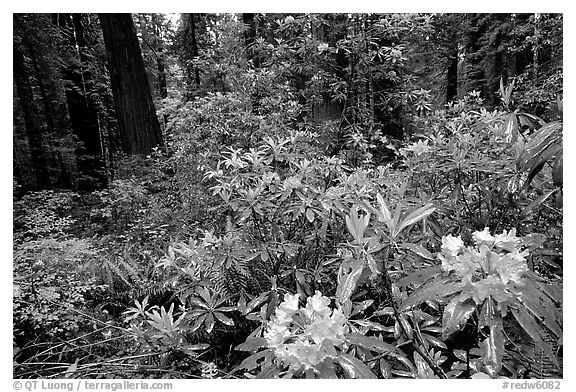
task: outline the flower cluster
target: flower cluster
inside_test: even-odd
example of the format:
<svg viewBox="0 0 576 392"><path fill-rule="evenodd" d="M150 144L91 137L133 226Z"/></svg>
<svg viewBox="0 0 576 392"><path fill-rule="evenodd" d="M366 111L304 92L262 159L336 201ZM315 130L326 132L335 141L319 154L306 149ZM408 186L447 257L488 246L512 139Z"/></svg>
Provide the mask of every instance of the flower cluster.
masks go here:
<svg viewBox="0 0 576 392"><path fill-rule="evenodd" d="M522 243L521 239L517 237L515 229L492 236L487 227L482 231L477 231L472 235L476 247L465 247L462 238L449 235L442 238L442 250L439 257L442 262L442 269L447 272L454 271L462 280L463 285L469 289L475 301L478 305L491 295L498 303L513 297L514 287L523 285L523 274L529 270L525 259L529 254L528 250L520 251Z"/></svg>
<svg viewBox="0 0 576 392"><path fill-rule="evenodd" d="M299 308L298 301L298 294L284 296L284 300L276 310L265 336L269 348L273 349L276 357L283 365L287 366L293 371L307 370L311 369L317 371L324 365L326 360L336 358L337 354L336 348L341 347L344 342L344 335L347 331L346 318L339 308L333 310L329 308L330 299L324 296L317 290L314 296L308 298L306 308Z"/></svg>

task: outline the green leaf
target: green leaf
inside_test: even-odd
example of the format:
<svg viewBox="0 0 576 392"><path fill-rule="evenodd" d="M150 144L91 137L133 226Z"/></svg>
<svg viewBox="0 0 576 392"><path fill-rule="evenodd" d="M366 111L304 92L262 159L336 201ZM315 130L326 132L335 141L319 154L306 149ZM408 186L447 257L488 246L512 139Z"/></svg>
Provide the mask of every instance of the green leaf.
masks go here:
<svg viewBox="0 0 576 392"><path fill-rule="evenodd" d="M392 234L394 230L394 222L393 222L391 213L384 199L380 193L377 193L376 197L380 208L378 212L378 215L381 221L387 225L390 234Z"/></svg>
<svg viewBox="0 0 576 392"><path fill-rule="evenodd" d="M366 336L356 333L347 336L347 341L351 344L366 348L367 349L381 353L391 353L397 351L395 346L385 342L378 338L371 336Z"/></svg>
<svg viewBox="0 0 576 392"><path fill-rule="evenodd" d="M212 313L208 313L206 316L205 323L205 329L208 334L210 334L212 331L214 327L215 323L214 317Z"/></svg>
<svg viewBox="0 0 576 392"><path fill-rule="evenodd" d="M476 305L474 301L468 297L456 296L445 307L442 320L442 336L445 340L450 337L454 333L459 331L464 327L466 322L476 308Z"/></svg>
<svg viewBox="0 0 576 392"><path fill-rule="evenodd" d="M541 291L537 287L531 279L525 279L525 285L520 300L530 312L552 332L559 338L562 336L561 315L556 308L556 305Z"/></svg>
<svg viewBox="0 0 576 392"><path fill-rule="evenodd" d="M336 293L336 297L339 303L343 303L348 300L356 288L359 279L361 275L364 268L364 263L357 261L353 265L352 270L339 282Z"/></svg>
<svg viewBox="0 0 576 392"><path fill-rule="evenodd" d="M524 171L528 171L528 178L525 186L528 186L533 179L543 167L545 163L557 154L562 150L562 131L563 125L559 122L553 122L543 126L535 133L530 141L526 144L525 149L519 157L517 161L517 169Z"/></svg>
<svg viewBox="0 0 576 392"><path fill-rule="evenodd" d="M453 282L449 282L450 279L445 277L439 277L426 284L427 285L416 290L406 298L401 305L401 310L407 310L414 306L418 305L425 301L433 300L438 301L450 295L460 291L462 287L461 283Z"/></svg>
<svg viewBox="0 0 576 392"><path fill-rule="evenodd" d="M533 316L524 307L520 306L517 308L509 307L512 313L524 331L530 336L537 346L543 349L547 357L551 359L556 364L554 365L559 366L555 353L554 353L552 345L542 339L542 335L543 333L541 327Z"/></svg>
<svg viewBox="0 0 576 392"><path fill-rule="evenodd" d="M379 364L380 370L383 378L387 379L392 378L392 375L390 367L387 361L383 358L381 360L380 358Z"/></svg>
<svg viewBox="0 0 576 392"><path fill-rule="evenodd" d="M541 204L557 191L559 190L559 188L555 188L550 191L543 194L539 196L531 202L523 209L521 213L522 215L526 215L533 209Z"/></svg>
<svg viewBox="0 0 576 392"><path fill-rule="evenodd" d="M421 333L421 334L423 338L424 339L434 346L446 350L447 348L446 344L441 340L436 337L425 333Z"/></svg>
<svg viewBox="0 0 576 392"><path fill-rule="evenodd" d="M355 304L352 312L350 316L353 316L362 312L368 308L370 306L371 306L374 301L375 300L369 299L371 300L366 300L360 303Z"/></svg>
<svg viewBox="0 0 576 392"><path fill-rule="evenodd" d="M442 273L441 266L433 266L419 270L405 277L398 280L397 286L402 287L408 286L412 284L416 285L420 285L428 281L433 278L435 278Z"/></svg>
<svg viewBox="0 0 576 392"><path fill-rule="evenodd" d="M350 355L345 353L341 353L337 359L338 362L349 378L358 379L377 379L377 376L361 361L354 357Z"/></svg>
<svg viewBox="0 0 576 392"><path fill-rule="evenodd" d="M242 351L254 352L263 347L267 347L267 342L265 338L263 337L249 337L245 342L235 347L235 350Z"/></svg>
<svg viewBox="0 0 576 392"><path fill-rule="evenodd" d="M370 330L385 332L388 332L389 327L386 327L379 323L367 320L350 320L354 323L364 327Z"/></svg>
<svg viewBox="0 0 576 392"><path fill-rule="evenodd" d="M216 318L217 319L224 324L229 326L233 326L234 325L234 321L230 318L219 312L214 312L214 315Z"/></svg>
<svg viewBox="0 0 576 392"><path fill-rule="evenodd" d="M555 186L560 186L560 188L563 184L563 152L559 152L561 153L557 156L553 166L552 174L553 182Z"/></svg>
<svg viewBox="0 0 576 392"><path fill-rule="evenodd" d="M401 243L397 245L402 249L410 250L411 251L421 257L425 259L433 261L434 260L434 256L427 250L421 246L417 244L411 243Z"/></svg>
<svg viewBox="0 0 576 392"><path fill-rule="evenodd" d="M358 211L356 205L350 209L350 213L345 217L347 227L349 231L358 243L362 243L365 231L368 226L371 215L370 212L363 216L358 216Z"/></svg>
<svg viewBox="0 0 576 392"><path fill-rule="evenodd" d="M256 379L273 379L278 378L278 377L280 373L280 369L275 366L268 366L261 370L261 372L256 375Z"/></svg>
<svg viewBox="0 0 576 392"><path fill-rule="evenodd" d="M395 237L405 228L411 225L416 223L433 213L435 209L431 203L429 203L424 206L419 208L408 215L397 228L393 236Z"/></svg>
<svg viewBox="0 0 576 392"><path fill-rule="evenodd" d="M479 343L481 354L481 361L494 375L498 373L502 366L502 360L504 352L504 339L502 318L499 310L497 310L494 301L489 297L484 303L479 319L479 328L488 327L489 333L488 337L483 341Z"/></svg>
<svg viewBox="0 0 576 392"><path fill-rule="evenodd" d="M268 349L256 353L244 359L239 366L240 369L245 369L249 371L256 369L259 365L259 361L267 358L272 356L273 354L272 350Z"/></svg>

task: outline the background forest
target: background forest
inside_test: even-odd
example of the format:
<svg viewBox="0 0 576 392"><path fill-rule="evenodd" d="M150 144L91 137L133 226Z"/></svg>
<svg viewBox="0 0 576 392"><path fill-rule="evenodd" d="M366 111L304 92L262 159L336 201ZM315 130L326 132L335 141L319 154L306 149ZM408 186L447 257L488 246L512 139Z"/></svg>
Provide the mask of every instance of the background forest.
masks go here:
<svg viewBox="0 0 576 392"><path fill-rule="evenodd" d="M563 17L559 14L67 14L13 14L13 374L18 378L562 378L563 191L562 99L563 95Z"/></svg>

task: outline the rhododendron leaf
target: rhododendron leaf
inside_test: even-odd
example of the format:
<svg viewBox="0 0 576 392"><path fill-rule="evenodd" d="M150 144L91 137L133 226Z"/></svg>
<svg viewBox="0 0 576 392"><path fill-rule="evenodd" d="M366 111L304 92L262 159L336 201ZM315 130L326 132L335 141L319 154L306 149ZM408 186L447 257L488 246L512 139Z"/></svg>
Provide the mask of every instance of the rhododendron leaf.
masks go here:
<svg viewBox="0 0 576 392"><path fill-rule="evenodd" d="M352 270L346 275L343 278L339 283L337 288L336 295L338 302L342 303L349 299L352 294L356 288L360 277L364 268L364 263L360 262L355 262L352 266Z"/></svg>
<svg viewBox="0 0 576 392"><path fill-rule="evenodd" d="M194 324L191 329L190 332L194 332L203 324L205 320L207 315L205 314L196 319L194 323Z"/></svg>
<svg viewBox="0 0 576 392"><path fill-rule="evenodd" d="M263 347L267 347L267 340L263 337L249 337L245 342L235 347L235 350L241 351L245 351L254 352Z"/></svg>
<svg viewBox="0 0 576 392"><path fill-rule="evenodd" d="M373 336L366 336L356 333L354 333L346 337L346 339L349 343L355 345L380 353L391 353L397 351L395 346L385 342L380 339Z"/></svg>
<svg viewBox="0 0 576 392"><path fill-rule="evenodd" d="M234 321L228 317L223 314L219 312L214 312L214 315L216 318L217 319L224 324L229 326L233 326L234 325Z"/></svg>
<svg viewBox="0 0 576 392"><path fill-rule="evenodd" d="M556 192L561 188L555 188L547 192L546 192L541 195L537 197L532 201L522 210L521 214L523 215L527 215L530 211L539 206L552 195Z"/></svg>
<svg viewBox="0 0 576 392"><path fill-rule="evenodd" d="M272 357L273 353L271 349L267 349L256 353L244 359L239 366L239 369L245 369L249 371L256 369L259 365L259 360L268 358Z"/></svg>
<svg viewBox="0 0 576 392"><path fill-rule="evenodd" d="M256 379L273 379L278 378L278 377L280 373L280 369L274 366L269 366L265 368L262 371L256 375Z"/></svg>
<svg viewBox="0 0 576 392"><path fill-rule="evenodd" d="M361 303L354 304L354 306L351 316L353 316L362 312L368 308L370 306L371 306L374 301L375 300L369 299L371 300L366 300L361 302Z"/></svg>
<svg viewBox="0 0 576 392"><path fill-rule="evenodd" d="M392 375L390 367L387 361L383 358L379 360L379 363L380 371L382 375L383 378L387 379L392 378Z"/></svg>
<svg viewBox="0 0 576 392"><path fill-rule="evenodd" d="M215 324L215 322L214 317L212 313L208 313L205 320L205 329L208 334L210 334L212 331Z"/></svg>
<svg viewBox="0 0 576 392"><path fill-rule="evenodd" d="M367 213L366 215L362 216L358 214L358 210L356 206L355 206L350 209L349 214L345 217L347 227L350 233L358 243L362 243L365 231L368 226L371 214Z"/></svg>
<svg viewBox="0 0 576 392"><path fill-rule="evenodd" d="M417 244L411 243L401 243L397 245L402 249L406 249L411 251L421 257L428 260L434 260L434 257L428 250Z"/></svg>
<svg viewBox="0 0 576 392"><path fill-rule="evenodd" d="M449 295L459 291L462 289L462 283L451 282L449 278L441 276L434 279L424 287L421 288L415 291L404 300L401 305L401 310L407 310L414 306L418 305L425 301L434 300L440 300Z"/></svg>
<svg viewBox="0 0 576 392"><path fill-rule="evenodd" d="M376 322L371 321L367 320L349 320L356 324L364 327L370 330L385 332L389 332L389 328L384 326L383 325Z"/></svg>
<svg viewBox="0 0 576 392"><path fill-rule="evenodd" d="M496 375L502 366L502 360L504 352L504 345L503 324L501 314L496 308L495 302L490 298L485 301L481 311L478 323L479 328L487 327L489 332L488 337L483 341L479 343L481 354L481 361L487 368L492 370Z"/></svg>
<svg viewBox="0 0 576 392"><path fill-rule="evenodd" d="M562 150L558 156L557 156L553 165L552 176L554 185L560 188L563 184L563 154Z"/></svg>
<svg viewBox="0 0 576 392"><path fill-rule="evenodd" d="M524 294L521 296L521 300L524 306L538 319L552 332L559 338L562 336L562 329L559 323L561 319L561 315L556 309L556 307L550 299L541 291L537 287L531 279L525 279Z"/></svg>
<svg viewBox="0 0 576 392"><path fill-rule="evenodd" d="M433 213L435 209L431 203L429 203L424 206L419 208L408 215L396 229L393 235L395 237L405 228L411 225L416 223Z"/></svg>
<svg viewBox="0 0 576 392"><path fill-rule="evenodd" d="M412 338L413 332L412 326L411 325L403 314L400 314L398 318L398 320L400 324L402 327L402 329L407 336L408 334L408 338Z"/></svg>
<svg viewBox="0 0 576 392"><path fill-rule="evenodd" d="M263 293L259 296L250 301L246 307L246 308L243 313L247 314L251 312L258 306L264 302L268 294L267 292Z"/></svg>
<svg viewBox="0 0 576 392"><path fill-rule="evenodd" d="M358 379L376 379L377 377L370 369L370 368L361 361L354 357L348 354L342 353L337 357L338 362L349 378Z"/></svg>
<svg viewBox="0 0 576 392"><path fill-rule="evenodd" d="M428 342L432 345L442 349L446 350L447 348L446 344L441 340L434 336L422 332L421 335L424 340Z"/></svg>
<svg viewBox="0 0 576 392"><path fill-rule="evenodd" d="M553 361L557 367L559 364L553 350L553 346L542 339L543 333L542 328L531 314L521 305L517 308L510 307L510 309L515 318L524 330L532 339L536 344L536 346L543 349L547 357Z"/></svg>
<svg viewBox="0 0 576 392"><path fill-rule="evenodd" d="M441 266L435 266L433 267L429 267L415 272L403 278L399 279L396 283L399 287L407 286L412 284L419 285L430 280L431 279L436 277L442 273Z"/></svg>
<svg viewBox="0 0 576 392"><path fill-rule="evenodd" d="M211 300L209 292L207 288L203 287L198 287L196 290L198 294L206 303L210 303Z"/></svg>
<svg viewBox="0 0 576 392"><path fill-rule="evenodd" d="M442 335L443 339L447 339L454 333L461 330L464 326L466 322L476 308L476 303L467 297L456 296L447 304L444 310L442 320Z"/></svg>

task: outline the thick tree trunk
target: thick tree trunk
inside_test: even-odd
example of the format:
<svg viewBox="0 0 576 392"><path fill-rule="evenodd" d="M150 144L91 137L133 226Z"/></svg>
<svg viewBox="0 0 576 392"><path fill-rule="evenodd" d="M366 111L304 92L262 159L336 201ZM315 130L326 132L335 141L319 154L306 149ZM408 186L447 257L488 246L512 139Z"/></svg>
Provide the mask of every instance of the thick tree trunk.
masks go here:
<svg viewBox="0 0 576 392"><path fill-rule="evenodd" d="M99 14L102 29L106 48L107 49L111 84L115 102L116 115L118 119L119 130L123 143L124 151L128 154L148 154L153 148L163 144L161 131L150 92L150 88L146 75L140 47L138 42L134 25L130 14Z"/></svg>
<svg viewBox="0 0 576 392"><path fill-rule="evenodd" d="M452 101L456 98L458 90L458 47L455 41L454 44L450 49L448 61L448 65L446 77L446 102Z"/></svg>
<svg viewBox="0 0 576 392"><path fill-rule="evenodd" d="M22 51L18 48L18 44L14 42L13 51L13 69L17 95L22 111L27 139L29 144L31 161L33 168L36 181L36 186L41 189L50 187L50 181L40 125L37 117L32 87Z"/></svg>

